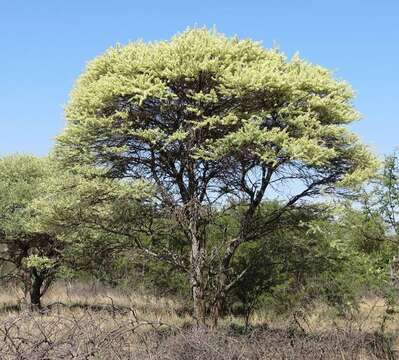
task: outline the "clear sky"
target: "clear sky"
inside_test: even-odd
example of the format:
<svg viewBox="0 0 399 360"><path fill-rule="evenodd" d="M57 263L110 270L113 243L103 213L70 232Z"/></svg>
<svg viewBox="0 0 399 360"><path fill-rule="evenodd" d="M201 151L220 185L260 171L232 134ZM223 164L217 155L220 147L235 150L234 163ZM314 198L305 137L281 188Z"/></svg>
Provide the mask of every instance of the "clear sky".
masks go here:
<svg viewBox="0 0 399 360"><path fill-rule="evenodd" d="M49 151L56 136L64 127L63 108L75 80L88 61L116 43L126 43L140 38L148 41L166 39L190 26L215 26L220 32L261 41L267 48L276 45L289 56L298 51L300 55L313 63L317 63L334 70L337 78L348 80L357 92L356 107L363 115L363 119L351 127L380 155L392 151L399 143L399 0L246 0L204 0L200 1L122 0L0 0L0 155L17 152L44 155Z"/></svg>

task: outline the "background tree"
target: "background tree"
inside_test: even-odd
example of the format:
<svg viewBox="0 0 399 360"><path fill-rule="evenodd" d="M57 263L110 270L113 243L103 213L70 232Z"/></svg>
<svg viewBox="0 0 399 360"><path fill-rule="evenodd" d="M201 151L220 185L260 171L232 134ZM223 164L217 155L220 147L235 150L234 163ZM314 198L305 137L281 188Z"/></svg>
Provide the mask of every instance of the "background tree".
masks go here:
<svg viewBox="0 0 399 360"><path fill-rule="evenodd" d="M245 272L231 292L227 300L230 311L242 311L245 318L246 329L248 328L250 316L255 309L262 305L262 299L269 296L278 295L276 289L285 288L285 300L278 306L286 305L293 300L293 293L299 295L305 282L309 280L316 272L320 275L325 268L329 268L331 264L327 256L324 256L323 250L326 246L321 235L312 237L316 222L322 222L327 216L328 212L325 206L312 205L295 209L288 213L283 214L274 230L267 235L267 239L260 238L254 241L243 244L238 251L232 264L235 273ZM267 219L267 213L275 210L280 204L263 202L259 209ZM292 310L294 307L291 303L288 309ZM288 289L292 288L291 293Z"/></svg>
<svg viewBox="0 0 399 360"><path fill-rule="evenodd" d="M245 316L247 325L252 311L257 310L282 315L291 315L297 324L314 310L316 304L324 303L334 308L341 317L358 310L358 305L369 293L380 296L389 291L390 284L387 271L392 247L387 237L383 219L374 215L370 217L364 209L353 209L350 202L330 208L324 204L314 204L299 207L290 213L286 213L280 218L279 225L268 237L267 241L261 238L253 242L244 244L238 251L233 264L236 274L248 269L233 289L228 299L229 310ZM276 205L263 203L261 207L262 211L270 211Z"/></svg>
<svg viewBox="0 0 399 360"><path fill-rule="evenodd" d="M36 200L32 206L40 215L40 220L36 225L40 231L57 233L59 238L70 245L68 249L68 260L75 269L88 270L96 273L96 267L100 268L101 262L106 262L115 255L134 249L148 255L153 254L147 247L147 232L152 230L153 220L156 216L151 201L153 194L152 185L142 181L130 181L118 182L102 177L99 172L85 172L85 177L72 172L64 171L61 176L54 176L46 182L47 193ZM54 165L55 171L62 171Z"/></svg>
<svg viewBox="0 0 399 360"><path fill-rule="evenodd" d="M399 210L399 159L396 151L386 157L384 163L382 174L377 179L376 185L374 189L368 197L366 205L370 213L376 212L381 213L390 230L390 238L396 249L395 253L391 260L390 273L391 279L397 290L399 289L399 257L398 252L399 238L399 222L398 218Z"/></svg>
<svg viewBox="0 0 399 360"><path fill-rule="evenodd" d="M399 162L397 152L395 151L391 154L386 156L382 168L358 197L358 200L368 217L380 218L387 230L385 234L385 240L390 242L390 251L385 254L385 261L388 265L390 277L390 284L386 284L386 289L384 296L387 305L384 319L383 328L386 320L390 318L395 311L394 308L398 301L399 277L398 234L399 191ZM374 239L374 244L382 241L381 237L373 237L372 233L368 235L368 238Z"/></svg>
<svg viewBox="0 0 399 360"><path fill-rule="evenodd" d="M62 262L64 246L54 234L36 230L36 224L39 214L32 206L35 201L46 194L48 181L52 173L49 161L45 158L38 158L26 155L6 156L0 159L0 259L4 266L2 278L9 281L13 280L23 285L25 295L29 295L30 302L33 307L41 308L41 298L52 282Z"/></svg>
<svg viewBox="0 0 399 360"><path fill-rule="evenodd" d="M397 152L393 152L393 153L385 157L382 170L373 181L373 186L363 199L364 204L370 211L372 214L372 210L376 210L384 217L386 224L388 224L392 233L398 235L399 191L399 161Z"/></svg>
<svg viewBox="0 0 399 360"><path fill-rule="evenodd" d="M190 265L185 267L187 253L166 257L189 274L192 289L194 316L204 323L206 314L206 292L212 284L214 313L216 318L227 294L245 272L233 273L232 261L238 249L244 244L260 238L267 240L267 235L276 225L283 214L304 199L335 191L362 181L374 170L376 160L345 126L359 117L351 103L353 93L345 82L335 80L329 71L301 60L297 55L289 60L277 50L268 50L253 41L230 38L205 29L193 29L174 37L171 41L148 44L137 42L123 47L117 46L91 62L78 81L66 110L67 126L64 133L59 137L56 152L63 164L75 169L82 164L101 168L105 177L112 179L144 179L156 186L156 206L167 218L175 220L190 249ZM208 249L208 226L223 214L219 209L237 205L245 210L239 212L238 226L225 237L221 247ZM258 209L263 199L279 195L282 200L278 208L259 222ZM209 270L210 259L218 259L218 266Z"/></svg>

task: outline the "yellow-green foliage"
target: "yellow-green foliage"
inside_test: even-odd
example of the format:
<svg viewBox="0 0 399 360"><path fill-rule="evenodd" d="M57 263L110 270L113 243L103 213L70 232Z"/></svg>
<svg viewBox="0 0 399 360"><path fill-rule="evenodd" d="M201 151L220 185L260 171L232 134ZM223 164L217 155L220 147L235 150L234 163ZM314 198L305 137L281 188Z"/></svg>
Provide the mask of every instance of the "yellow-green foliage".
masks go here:
<svg viewBox="0 0 399 360"><path fill-rule="evenodd" d="M354 93L347 83L334 79L330 71L302 60L298 55L289 60L277 49L265 49L257 42L226 37L208 29L191 29L175 36L171 40L153 43L136 42L112 48L89 63L86 70L79 79L66 109L67 129L59 138L58 150L64 158L72 163L86 161L107 166L127 156L149 148L170 152L182 143L191 141L189 156L193 159L209 161L220 160L243 151L261 163L271 166L281 163L299 162L318 169L341 167L338 181L343 185L351 185L363 181L375 170L377 163L366 147L344 126L360 118L351 103ZM157 109L157 115L150 110Z"/></svg>
<svg viewBox="0 0 399 360"><path fill-rule="evenodd" d="M54 262L53 260L45 256L41 256L34 254L26 258L26 264L27 268L34 268L39 270L40 271L51 268L53 266Z"/></svg>
<svg viewBox="0 0 399 360"><path fill-rule="evenodd" d="M53 176L47 183L47 194L33 202L32 206L40 215L40 219L36 224L37 230L52 232L64 240L70 242L76 240L72 235L81 223L85 223L88 227L100 230L102 226L111 231L116 224L123 224L126 228L140 222L144 216L145 204L153 195L152 186L147 182L141 180L133 181L116 182L101 176L102 172L80 167L80 175L67 171L63 171L55 166L58 176ZM85 240L85 236L81 239L82 234L76 233L80 241Z"/></svg>
<svg viewBox="0 0 399 360"><path fill-rule="evenodd" d="M4 236L13 236L17 237L21 234L32 231L32 227L34 220L37 215L31 206L32 202L44 194L47 182L50 176L50 165L47 159L26 155L10 155L0 159L0 229Z"/></svg>

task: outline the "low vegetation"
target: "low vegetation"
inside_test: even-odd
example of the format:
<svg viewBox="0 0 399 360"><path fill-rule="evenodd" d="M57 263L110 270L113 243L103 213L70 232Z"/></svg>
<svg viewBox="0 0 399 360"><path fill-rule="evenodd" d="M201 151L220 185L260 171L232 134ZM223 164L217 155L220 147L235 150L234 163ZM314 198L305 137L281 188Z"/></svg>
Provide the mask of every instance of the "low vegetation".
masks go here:
<svg viewBox="0 0 399 360"><path fill-rule="evenodd" d="M311 356L322 359L394 359L396 355L396 339L394 335L398 330L396 321L389 321L383 335L380 330L384 316L385 306L381 299L364 299L358 312L345 316L339 316L332 309L320 304L306 320L300 318L302 325L290 317L277 316L274 311L265 312L258 311L252 315L251 327L245 329L245 318L234 316L224 319L217 330L204 327L197 327L185 305L175 300L128 293L105 287L96 282L92 284L73 283L58 283L51 288L43 300L42 312L32 312L14 299L20 294L18 289L9 289L8 296L3 295L1 299L0 332L2 340L0 344L0 359L192 359L305 359Z"/></svg>

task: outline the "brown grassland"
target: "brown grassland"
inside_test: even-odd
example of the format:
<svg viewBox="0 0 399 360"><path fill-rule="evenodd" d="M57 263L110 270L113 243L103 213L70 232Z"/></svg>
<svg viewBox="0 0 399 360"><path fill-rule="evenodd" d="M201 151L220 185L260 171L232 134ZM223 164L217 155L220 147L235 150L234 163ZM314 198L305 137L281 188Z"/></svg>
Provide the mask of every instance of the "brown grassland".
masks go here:
<svg viewBox="0 0 399 360"><path fill-rule="evenodd" d="M0 360L17 359L23 360L54 359L197 359L332 359L395 359L397 346L394 334L399 333L399 325L394 316L386 320L384 302L377 298L366 298L358 310L346 316L338 316L324 305L319 305L307 318L277 317L271 313L257 312L252 316L250 329L245 331L243 318L228 315L217 329L199 328L194 324L187 305L174 299L158 298L107 288L98 284L59 283L52 287L44 299L44 309L40 312L31 312L23 306L23 294L17 288L3 288L0 297ZM384 336L380 331L384 321Z"/></svg>

